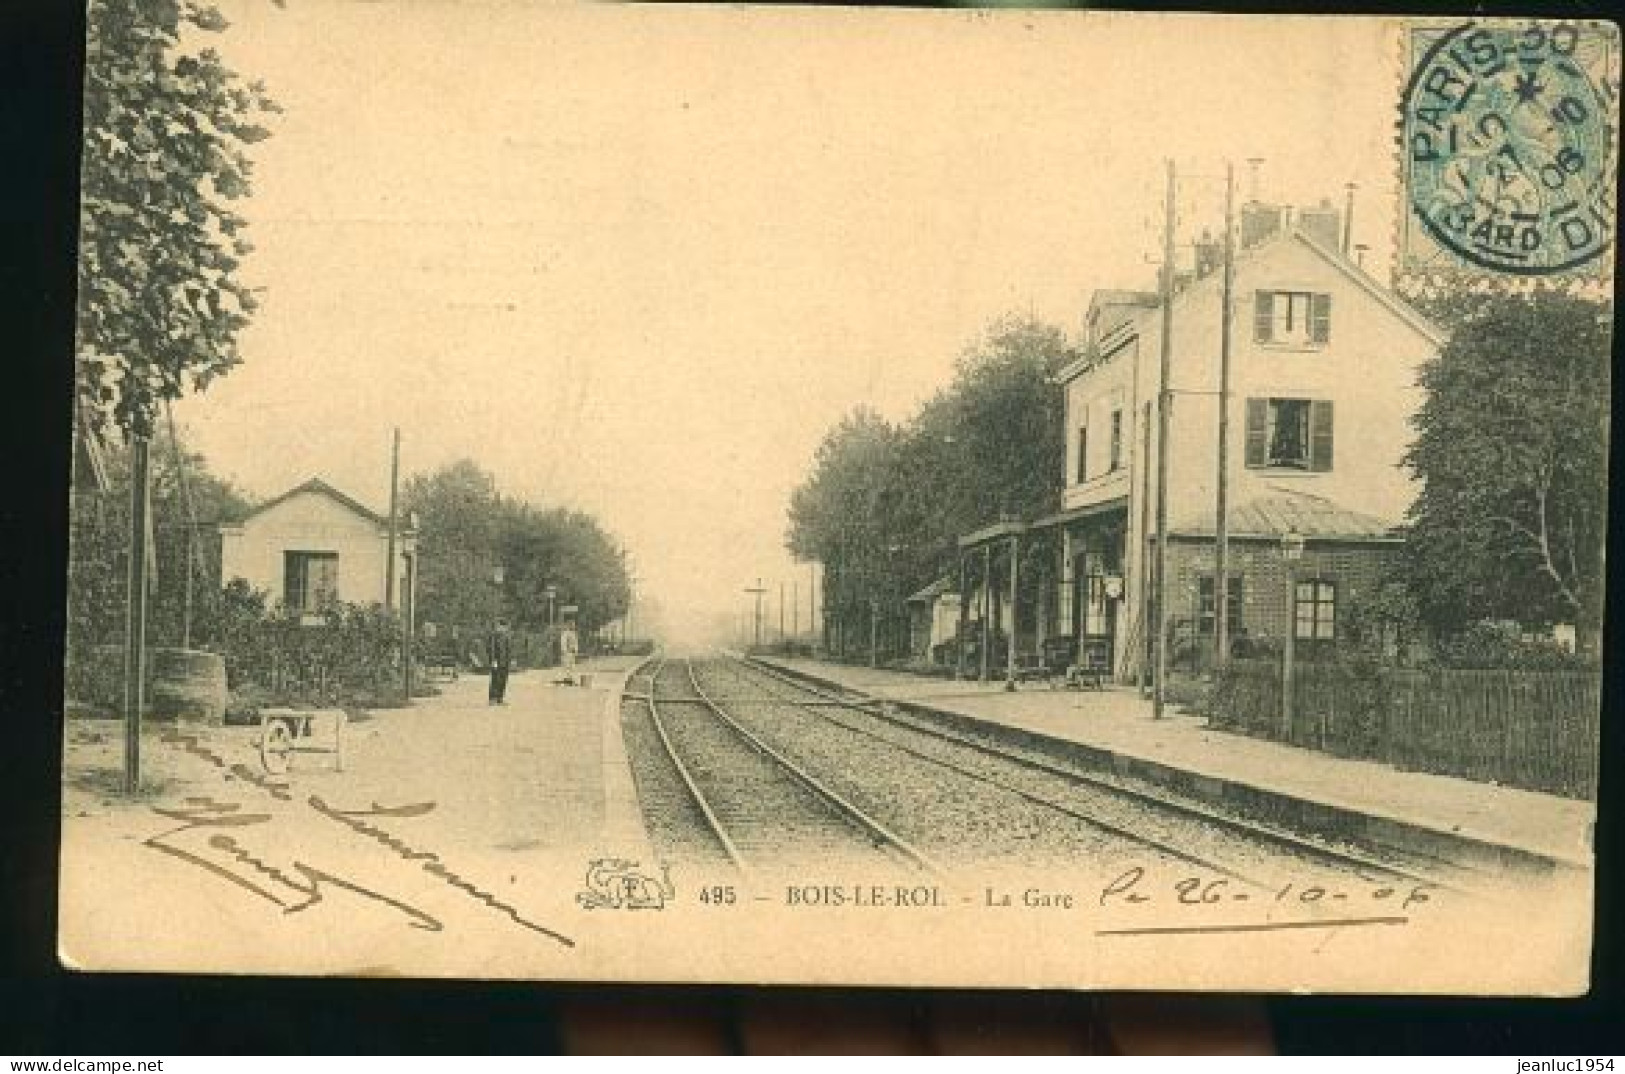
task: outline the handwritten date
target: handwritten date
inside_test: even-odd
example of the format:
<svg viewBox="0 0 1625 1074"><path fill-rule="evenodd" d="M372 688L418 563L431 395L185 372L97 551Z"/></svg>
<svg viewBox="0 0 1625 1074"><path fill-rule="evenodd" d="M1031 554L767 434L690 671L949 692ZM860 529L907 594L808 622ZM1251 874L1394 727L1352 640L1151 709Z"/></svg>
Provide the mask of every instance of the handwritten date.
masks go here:
<svg viewBox="0 0 1625 1074"><path fill-rule="evenodd" d="M1339 880L1306 884L1290 882L1273 888L1221 877L1188 876L1166 883L1148 881L1145 867L1133 866L1102 887L1099 896L1099 906L1117 905L1174 904L1193 906L1214 906L1252 903L1301 906L1305 907L1323 903L1347 905L1352 902L1386 905L1403 912L1430 902L1435 885L1424 882L1396 884Z"/></svg>

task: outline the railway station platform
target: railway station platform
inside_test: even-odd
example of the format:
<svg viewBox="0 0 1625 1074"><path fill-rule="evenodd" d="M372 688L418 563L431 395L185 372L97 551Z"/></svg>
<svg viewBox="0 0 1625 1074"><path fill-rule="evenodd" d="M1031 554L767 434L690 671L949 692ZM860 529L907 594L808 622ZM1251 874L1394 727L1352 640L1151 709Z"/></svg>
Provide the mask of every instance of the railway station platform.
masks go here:
<svg viewBox="0 0 1625 1074"><path fill-rule="evenodd" d="M1067 691L1033 684L1008 692L1002 682L966 682L804 659L765 657L759 659L811 680L895 704L1000 726L1050 749L1061 749L1086 764L1171 789L1204 802L1378 849L1389 848L1464 865L1515 864L1537 868L1591 869L1595 803L1441 775L1396 769L1376 762L1336 757L1305 749L1208 728L1205 719L1168 706L1164 720L1153 719L1151 704L1130 687Z"/></svg>

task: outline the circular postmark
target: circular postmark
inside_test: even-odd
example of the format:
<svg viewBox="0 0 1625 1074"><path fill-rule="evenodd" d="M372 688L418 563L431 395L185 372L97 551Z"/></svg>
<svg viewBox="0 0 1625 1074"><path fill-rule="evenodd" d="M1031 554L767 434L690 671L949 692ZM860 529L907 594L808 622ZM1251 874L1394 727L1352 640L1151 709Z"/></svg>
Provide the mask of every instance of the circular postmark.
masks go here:
<svg viewBox="0 0 1625 1074"><path fill-rule="evenodd" d="M1592 25L1539 23L1516 27L1468 24L1413 38L1413 69L1401 104L1407 199L1421 226L1441 247L1473 265L1503 273L1534 276L1570 272L1602 256L1613 236L1611 89L1586 69L1613 42Z"/></svg>

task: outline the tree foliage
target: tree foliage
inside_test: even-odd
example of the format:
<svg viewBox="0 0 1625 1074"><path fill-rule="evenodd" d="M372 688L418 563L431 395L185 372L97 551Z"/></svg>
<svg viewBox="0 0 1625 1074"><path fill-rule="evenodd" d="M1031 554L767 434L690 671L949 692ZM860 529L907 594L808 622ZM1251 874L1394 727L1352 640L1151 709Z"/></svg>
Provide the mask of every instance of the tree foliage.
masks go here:
<svg viewBox="0 0 1625 1074"><path fill-rule="evenodd" d="M497 543L500 500L494 479L470 460L461 460L428 474L415 475L408 480L403 491L404 508L418 515L417 621L448 625L488 626L500 612L500 594L494 579L500 560Z"/></svg>
<svg viewBox="0 0 1625 1074"><path fill-rule="evenodd" d="M1553 293L1497 296L1463 309L1450 342L1421 372L1427 398L1414 419L1418 434L1404 461L1423 484L1408 520L1407 573L1431 627L1455 635L1479 619L1509 619L1531 624L1570 622L1592 637L1601 622L1606 497L1611 309L1596 301Z"/></svg>
<svg viewBox="0 0 1625 1074"><path fill-rule="evenodd" d="M620 550L592 516L562 508L543 509L500 496L493 477L470 460L462 460L409 480L402 496L406 509L418 513L420 527L417 619L481 632L500 614L526 629L543 629L548 616L547 586L555 587L555 610L575 604L577 626L589 632L625 613L631 588Z"/></svg>
<svg viewBox="0 0 1625 1074"><path fill-rule="evenodd" d="M246 148L269 135L261 120L278 109L259 82L246 82L229 69L215 49L190 47L196 32L222 32L227 24L216 9L192 0L91 0L88 8L81 234L81 288L77 376L78 405L93 427L149 435L161 401L203 386L238 363L237 337L255 308L255 298L237 276L241 258L250 251L242 218L230 205L247 194L252 167Z"/></svg>
<svg viewBox="0 0 1625 1074"><path fill-rule="evenodd" d="M227 614L221 591L219 525L241 519L249 504L230 484L211 473L206 459L180 442L164 439L151 454L151 485L155 574L148 612L148 635L154 645L183 645L188 557L192 568L192 638L194 646L217 643ZM117 645L124 636L130 530L130 461L128 449L114 445L108 457L109 490L76 493L70 532L68 611L69 647Z"/></svg>
<svg viewBox="0 0 1625 1074"><path fill-rule="evenodd" d="M859 407L831 429L818 449L809 477L791 496L787 546L797 558L821 560L825 568L825 604L838 616L857 614L873 598L892 604L953 569L959 536L1002 518L1032 518L1056 509L1064 466L1063 399L1050 378L1074 356L1061 329L1025 316L998 319L959 359L954 382L928 401L906 424L892 425L868 408Z"/></svg>

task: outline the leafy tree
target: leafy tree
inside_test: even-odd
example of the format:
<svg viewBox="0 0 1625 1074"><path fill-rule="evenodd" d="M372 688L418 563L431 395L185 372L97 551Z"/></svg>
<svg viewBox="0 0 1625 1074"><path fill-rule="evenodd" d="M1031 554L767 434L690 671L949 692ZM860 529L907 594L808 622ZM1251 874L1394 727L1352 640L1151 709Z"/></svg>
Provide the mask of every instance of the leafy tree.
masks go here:
<svg viewBox="0 0 1625 1074"><path fill-rule="evenodd" d="M546 590L549 585L555 587L554 614L565 605L576 605L576 623L583 631L591 631L625 612L631 589L619 550L591 516L561 508L542 510L523 503L505 503L501 521L500 554L505 566L505 601L517 624L533 629L544 628L548 612Z"/></svg>
<svg viewBox="0 0 1625 1074"><path fill-rule="evenodd" d="M824 604L839 621L866 614L868 599L879 596L878 583L892 579L891 560L902 551L910 535L900 523L903 471L900 465L901 432L868 407L859 407L842 419L819 446L810 478L791 494L789 548L798 557L820 560L824 565Z"/></svg>
<svg viewBox="0 0 1625 1074"><path fill-rule="evenodd" d="M787 544L793 555L825 564L826 605L837 620L866 630L870 599L880 599L892 615L906 595L955 568L958 537L1003 517L1030 519L1055 509L1063 476L1062 397L1050 378L1074 356L1061 329L1027 317L1002 317L959 358L954 381L926 403L906 425L894 427L870 409L859 407L833 428L821 444L808 479L791 496Z"/></svg>
<svg viewBox="0 0 1625 1074"><path fill-rule="evenodd" d="M408 480L401 496L405 510L417 513L419 525L419 573L417 581L417 620L440 625L482 629L500 613L501 595L495 581L496 569L501 563L497 546L500 499L493 477L469 460L460 460L430 474L416 475Z"/></svg>
<svg viewBox="0 0 1625 1074"><path fill-rule="evenodd" d="M178 646L183 643L188 557L192 560L192 643L196 646L217 644L225 609L220 572L219 526L246 515L248 503L231 485L211 473L205 458L178 441L159 444L152 454L152 506L155 573L147 626L152 644ZM119 644L123 637L128 565L130 460L127 448L115 445L108 454L110 490L97 493L77 493L71 518L68 605L69 647Z"/></svg>
<svg viewBox="0 0 1625 1074"><path fill-rule="evenodd" d="M81 234L81 298L76 389L81 410L94 429L150 435L160 402L204 385L239 362L236 339L255 308L255 298L237 277L240 259L250 251L242 219L228 204L248 194L251 163L244 150L270 133L258 121L278 109L259 82L243 82L212 48L191 47L192 31L220 32L228 25L216 9L193 0L91 0L88 8Z"/></svg>
<svg viewBox="0 0 1625 1074"><path fill-rule="evenodd" d="M1477 620L1503 618L1528 623L1572 622L1589 645L1601 624L1605 527L1611 309L1602 303L1570 295L1544 292L1497 296L1467 309L1447 346L1421 372L1427 399L1413 420L1419 433L1404 461L1424 486L1408 519L1407 570L1429 624L1444 634L1456 634Z"/></svg>
<svg viewBox="0 0 1625 1074"><path fill-rule="evenodd" d="M588 632L625 613L631 588L620 550L592 516L560 508L544 509L500 497L493 477L470 460L460 460L432 473L410 478L402 498L406 509L419 513L420 533L417 619L481 632L500 613L524 628L541 629L547 624L547 586L555 587L555 609L572 604L577 607L577 625ZM495 582L500 566L502 582Z"/></svg>

